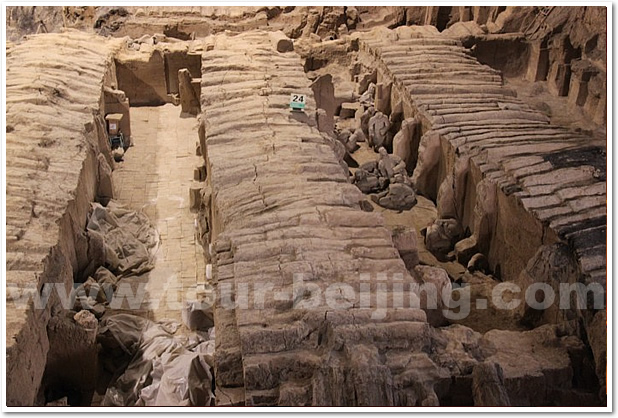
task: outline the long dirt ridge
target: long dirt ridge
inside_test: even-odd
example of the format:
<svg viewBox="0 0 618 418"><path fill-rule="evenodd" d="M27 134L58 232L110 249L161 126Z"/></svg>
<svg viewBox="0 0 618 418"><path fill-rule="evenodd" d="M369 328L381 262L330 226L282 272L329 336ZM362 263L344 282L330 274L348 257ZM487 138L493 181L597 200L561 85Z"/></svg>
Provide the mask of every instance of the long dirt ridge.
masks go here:
<svg viewBox="0 0 618 418"><path fill-rule="evenodd" d="M407 283L412 280L396 251L381 216L361 211L359 205L362 195L347 179L332 150L316 129L311 116L300 114L297 121L288 108L290 93L312 94L299 59L294 53L277 53L271 46L267 33L255 32L234 38L216 37L214 49L203 55L202 105L206 129L206 152L214 205L212 223L220 225L221 233L214 239L218 296L222 296L222 285L231 284L232 290L248 284L250 302L255 295L254 286L263 283L273 284L273 290L265 294L264 309L225 309L218 305L216 315L218 363L216 369L220 403L225 397L226 387L244 387L246 405L351 404L393 404L398 395L391 382L383 379L372 392L363 393L362 399L355 399L356 393L369 387L372 374L388 373L389 367L368 354L383 344L410 349L408 337L427 327L424 311L416 309L403 309L388 316L378 330L367 309L329 311L323 300L313 309L294 308L303 298L302 294L292 295L293 273L304 273L306 280L324 292L327 286L336 282L346 283L358 290L360 272L371 274L370 283L375 288L377 271L389 275L400 274ZM335 357L330 356L332 347L343 343L348 348ZM357 334L365 334L371 343L355 342ZM307 108L316 108L311 98Z"/></svg>
<svg viewBox="0 0 618 418"><path fill-rule="evenodd" d="M7 226L6 246L7 266L7 296L35 296L45 283L61 283L69 292L73 284L73 275L80 267L77 262L86 258L77 254L85 239L83 232L90 203L96 197L99 175L97 157L102 154L103 160L112 163L103 117L98 113L104 79L109 71L114 51L120 46L120 41L103 42L99 37L76 32L31 36L26 42L7 48L7 132L6 139L7 161ZM6 333L7 337L7 399L9 403L33 403L44 368L48 349L47 326L51 311L59 302L53 295L44 309L35 309L34 305L16 306L7 301Z"/></svg>

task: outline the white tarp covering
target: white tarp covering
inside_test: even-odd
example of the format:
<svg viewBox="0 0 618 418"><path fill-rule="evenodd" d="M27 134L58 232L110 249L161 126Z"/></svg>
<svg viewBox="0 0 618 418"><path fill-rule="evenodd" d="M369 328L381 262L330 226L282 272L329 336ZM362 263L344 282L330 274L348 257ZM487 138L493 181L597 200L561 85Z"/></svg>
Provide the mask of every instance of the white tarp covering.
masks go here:
<svg viewBox="0 0 618 418"><path fill-rule="evenodd" d="M185 336L174 336L179 324L172 322L155 323L147 319L127 314L119 314L104 319L99 325L99 341L104 348L120 347L133 358L124 372L108 388L103 402L104 406L209 406L215 398L212 391L213 379L211 371L214 353L214 327L210 332L207 340L196 334Z"/></svg>
<svg viewBox="0 0 618 418"><path fill-rule="evenodd" d="M158 232L145 214L127 209L111 200L106 207L96 203L92 203L92 209L88 220L87 229L89 234L100 234L104 240L105 246L106 265L118 278L145 273L153 268L154 257L158 249L160 240Z"/></svg>

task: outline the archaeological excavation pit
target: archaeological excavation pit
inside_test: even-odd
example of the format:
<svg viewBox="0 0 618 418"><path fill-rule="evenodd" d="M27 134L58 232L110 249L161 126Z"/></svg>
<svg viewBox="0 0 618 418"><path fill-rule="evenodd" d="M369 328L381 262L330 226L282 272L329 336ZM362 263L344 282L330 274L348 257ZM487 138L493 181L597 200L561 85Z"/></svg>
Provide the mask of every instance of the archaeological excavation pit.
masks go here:
<svg viewBox="0 0 618 418"><path fill-rule="evenodd" d="M453 6L83 7L11 6L7 7L6 86L6 375L5 404L10 407L220 406L591 407L607 411L611 374L607 372L607 215L607 7Z"/></svg>

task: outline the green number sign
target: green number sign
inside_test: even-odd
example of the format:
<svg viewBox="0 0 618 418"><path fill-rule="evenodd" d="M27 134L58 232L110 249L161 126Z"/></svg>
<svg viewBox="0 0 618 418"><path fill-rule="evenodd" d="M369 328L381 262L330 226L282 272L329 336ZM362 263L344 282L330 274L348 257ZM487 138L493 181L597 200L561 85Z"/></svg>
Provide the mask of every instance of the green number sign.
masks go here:
<svg viewBox="0 0 618 418"><path fill-rule="evenodd" d="M302 110L305 108L306 102L306 97L304 94L292 93L290 99L290 108L293 110Z"/></svg>

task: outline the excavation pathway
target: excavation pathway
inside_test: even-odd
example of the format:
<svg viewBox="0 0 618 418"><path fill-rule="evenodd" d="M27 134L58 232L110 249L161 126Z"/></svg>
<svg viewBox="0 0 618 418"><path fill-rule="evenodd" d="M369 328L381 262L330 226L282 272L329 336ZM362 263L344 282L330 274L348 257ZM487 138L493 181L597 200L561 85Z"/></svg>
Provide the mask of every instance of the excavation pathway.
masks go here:
<svg viewBox="0 0 618 418"><path fill-rule="evenodd" d="M160 232L161 244L157 253L154 270L139 278L127 278L143 284L148 300L138 308L152 320L171 319L181 321L181 300L188 298L193 298L198 278L206 273L201 246L195 240L195 216L189 210L189 190L193 177L193 168L200 159L194 154L197 135L197 123L194 117L180 117L180 107L168 104L160 107L141 107L131 108L132 133L132 144L114 172L117 200L131 209L144 211Z"/></svg>

